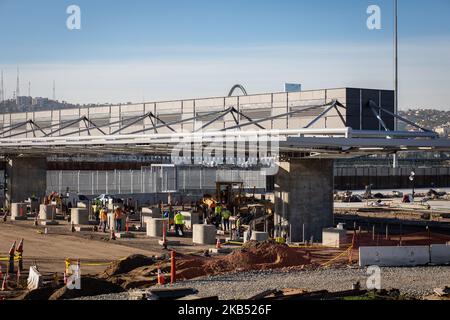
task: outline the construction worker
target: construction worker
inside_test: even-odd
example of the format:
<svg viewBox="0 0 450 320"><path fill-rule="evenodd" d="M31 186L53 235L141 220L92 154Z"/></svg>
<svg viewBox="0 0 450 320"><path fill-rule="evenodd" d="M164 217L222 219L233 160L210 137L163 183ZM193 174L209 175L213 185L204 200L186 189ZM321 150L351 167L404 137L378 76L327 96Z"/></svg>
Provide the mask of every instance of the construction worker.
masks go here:
<svg viewBox="0 0 450 320"><path fill-rule="evenodd" d="M223 230L226 231L230 231L230 221L231 213L227 208L225 205L224 207L221 214L222 218Z"/></svg>
<svg viewBox="0 0 450 320"><path fill-rule="evenodd" d="M213 217L214 225L217 227L215 228L219 228L219 227L221 223L222 217L222 205L221 203L217 203L215 207L214 213L212 214L214 215Z"/></svg>
<svg viewBox="0 0 450 320"><path fill-rule="evenodd" d="M107 211L106 207L102 207L102 209L100 211L100 222L99 229L103 231L104 233L106 232L107 222Z"/></svg>
<svg viewBox="0 0 450 320"><path fill-rule="evenodd" d="M242 223L240 215L238 214L236 221L236 235L239 239L241 236L240 228Z"/></svg>
<svg viewBox="0 0 450 320"><path fill-rule="evenodd" d="M175 229L176 236L182 236L184 235L183 231L184 223L184 218L180 211L178 211L174 217Z"/></svg>
<svg viewBox="0 0 450 320"><path fill-rule="evenodd" d="M121 208L122 207L117 207L114 212L115 223L116 227L116 231L119 232L122 230L122 224L123 212Z"/></svg>

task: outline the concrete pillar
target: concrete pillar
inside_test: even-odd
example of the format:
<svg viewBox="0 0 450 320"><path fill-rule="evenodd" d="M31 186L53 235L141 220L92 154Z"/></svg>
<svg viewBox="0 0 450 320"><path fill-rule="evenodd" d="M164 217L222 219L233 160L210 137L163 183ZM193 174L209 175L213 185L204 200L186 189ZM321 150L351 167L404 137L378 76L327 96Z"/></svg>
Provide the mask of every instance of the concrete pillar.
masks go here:
<svg viewBox="0 0 450 320"><path fill-rule="evenodd" d="M42 220L52 220L53 218L53 213L52 211L53 209L51 205L45 205L41 204L40 206L39 213L39 219Z"/></svg>
<svg viewBox="0 0 450 320"><path fill-rule="evenodd" d="M75 225L88 225L89 223L89 213L87 209L83 208L72 208L71 211L71 223L73 223Z"/></svg>
<svg viewBox="0 0 450 320"><path fill-rule="evenodd" d="M318 242L322 240L322 229L333 226L333 191L334 187L333 164L333 160L323 159L306 159L304 160L292 160L289 162L282 162L275 178L275 214L274 218L275 236L280 237L286 234L292 233L290 238L292 242L300 242L304 239L309 241L313 236L314 240Z"/></svg>
<svg viewBox="0 0 450 320"><path fill-rule="evenodd" d="M163 223L166 222L166 227L168 231L168 227L169 229L168 219L156 218L148 218L146 221L146 232L147 236L152 237L157 237L161 238L163 235Z"/></svg>
<svg viewBox="0 0 450 320"><path fill-rule="evenodd" d="M194 224L193 227L193 243L198 244L208 245L212 245L216 244L216 238L217 230L215 226L213 225Z"/></svg>
<svg viewBox="0 0 450 320"><path fill-rule="evenodd" d="M45 196L47 184L47 165L46 158L30 157L16 157L14 158L9 158L6 163L6 168L5 172L6 184L7 189L5 193L5 200L6 206L10 206L13 203L19 203L29 198L34 195L40 199Z"/></svg>
<svg viewBox="0 0 450 320"><path fill-rule="evenodd" d="M27 204L25 203L12 203L11 206L11 220L26 220L27 218Z"/></svg>

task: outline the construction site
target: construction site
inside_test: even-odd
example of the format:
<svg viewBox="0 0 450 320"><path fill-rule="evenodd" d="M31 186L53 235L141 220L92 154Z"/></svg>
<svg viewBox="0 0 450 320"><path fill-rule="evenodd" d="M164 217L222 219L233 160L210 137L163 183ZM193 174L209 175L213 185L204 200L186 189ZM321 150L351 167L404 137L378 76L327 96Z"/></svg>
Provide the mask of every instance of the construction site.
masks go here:
<svg viewBox="0 0 450 320"><path fill-rule="evenodd" d="M0 299L9 300L205 300L325 300L368 299L395 300L450 299L450 249L450 191L448 183L448 165L442 164L440 179L430 182L422 177L419 168L414 168L404 177L395 163L398 180L405 179L408 189L372 190L370 182L361 190L343 190L335 182L335 161L358 158L366 159L409 153L449 153L450 141L396 114L393 91L349 88L247 95L243 86L235 86L227 97L91 107L37 112L1 114L0 151L2 158L4 201L0 223ZM400 121L416 129L404 132L396 129ZM379 269L381 282L372 282L374 266ZM419 280L411 282L419 274Z"/></svg>

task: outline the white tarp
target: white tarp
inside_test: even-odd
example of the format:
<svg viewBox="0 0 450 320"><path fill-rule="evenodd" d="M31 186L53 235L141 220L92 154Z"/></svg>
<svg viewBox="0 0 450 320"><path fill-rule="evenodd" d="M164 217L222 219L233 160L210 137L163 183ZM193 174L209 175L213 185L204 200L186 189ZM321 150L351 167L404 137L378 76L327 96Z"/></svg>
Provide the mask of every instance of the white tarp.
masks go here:
<svg viewBox="0 0 450 320"><path fill-rule="evenodd" d="M29 274L27 282L27 286L29 290L34 290L39 288L42 284L42 277L38 270L36 266L31 266L29 272Z"/></svg>

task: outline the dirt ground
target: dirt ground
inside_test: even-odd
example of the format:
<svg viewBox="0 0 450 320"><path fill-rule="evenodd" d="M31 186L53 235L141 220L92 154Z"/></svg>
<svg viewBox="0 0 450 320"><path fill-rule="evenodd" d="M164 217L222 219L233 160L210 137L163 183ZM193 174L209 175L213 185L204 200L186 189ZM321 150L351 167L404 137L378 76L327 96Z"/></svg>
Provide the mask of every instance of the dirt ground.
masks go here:
<svg viewBox="0 0 450 320"><path fill-rule="evenodd" d="M33 221L0 222L0 258L6 257L13 242L24 238L24 263L26 271L31 264L37 263L43 273L63 272L66 258L81 261L83 274L97 274L103 272L109 262L135 254L141 254L147 256L159 256L167 252L158 243L158 239L145 238L145 232L135 232L136 238L132 239L118 239L114 241L109 241L109 234L104 234L100 232L81 232L71 233L69 225L61 221L59 226L48 226L48 234L43 234L44 226L34 227ZM193 247L188 245L192 243L190 238L169 238L174 245L168 248L184 253L205 250L206 248L201 246ZM0 264L4 272L7 262L0 259ZM97 262L100 265L89 265Z"/></svg>

